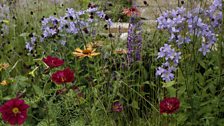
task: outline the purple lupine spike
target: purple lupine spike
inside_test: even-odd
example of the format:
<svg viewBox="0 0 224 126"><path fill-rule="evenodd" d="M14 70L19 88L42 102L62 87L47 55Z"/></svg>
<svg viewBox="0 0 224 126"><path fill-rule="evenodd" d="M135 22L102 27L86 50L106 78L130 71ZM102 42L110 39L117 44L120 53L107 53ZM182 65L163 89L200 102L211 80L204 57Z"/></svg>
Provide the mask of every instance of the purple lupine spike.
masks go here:
<svg viewBox="0 0 224 126"><path fill-rule="evenodd" d="M136 22L136 21L135 17L131 17L130 20L128 32L127 44L128 52L127 54L128 58L128 62L131 63L134 61L138 61L141 60L141 56L142 40L142 29L141 27L142 23L140 22Z"/></svg>

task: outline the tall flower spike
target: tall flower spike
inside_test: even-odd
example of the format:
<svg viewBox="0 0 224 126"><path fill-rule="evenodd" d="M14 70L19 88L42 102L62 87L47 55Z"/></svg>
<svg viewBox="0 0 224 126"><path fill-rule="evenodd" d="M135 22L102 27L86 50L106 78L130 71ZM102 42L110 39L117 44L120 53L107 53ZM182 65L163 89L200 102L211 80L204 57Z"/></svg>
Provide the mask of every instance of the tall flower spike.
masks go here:
<svg viewBox="0 0 224 126"><path fill-rule="evenodd" d="M142 41L142 27L141 29L142 22L137 22L135 17L131 17L130 20L128 31L127 43L127 47L128 51L127 54L128 58L128 62L131 63L134 61L139 61L141 59L141 55Z"/></svg>

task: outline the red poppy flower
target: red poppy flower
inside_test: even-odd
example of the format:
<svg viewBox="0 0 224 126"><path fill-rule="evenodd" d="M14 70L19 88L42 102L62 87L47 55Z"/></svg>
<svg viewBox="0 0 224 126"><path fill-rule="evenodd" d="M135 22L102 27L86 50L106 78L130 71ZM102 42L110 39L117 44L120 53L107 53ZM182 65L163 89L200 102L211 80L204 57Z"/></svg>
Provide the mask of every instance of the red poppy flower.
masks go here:
<svg viewBox="0 0 224 126"><path fill-rule="evenodd" d="M60 84L64 83L73 82L74 80L74 72L69 69L71 68L67 68L65 69L60 71L60 70L52 74L51 78L53 82L57 83L55 84Z"/></svg>
<svg viewBox="0 0 224 126"><path fill-rule="evenodd" d="M60 66L64 64L64 61L56 57L47 56L46 58L43 58L43 62L44 62L51 68Z"/></svg>
<svg viewBox="0 0 224 126"><path fill-rule="evenodd" d="M112 107L112 111L117 112L121 112L123 109L123 105L118 101L117 101L113 103Z"/></svg>
<svg viewBox="0 0 224 126"><path fill-rule="evenodd" d="M179 109L180 105L180 101L175 97L170 97L172 98L166 98L160 102L160 113L163 114L164 113L171 114L175 112Z"/></svg>
<svg viewBox="0 0 224 126"><path fill-rule="evenodd" d="M131 16L135 15L136 16L140 16L140 12L136 7L133 7L129 8L123 9L123 14L124 14L130 17Z"/></svg>
<svg viewBox="0 0 224 126"><path fill-rule="evenodd" d="M15 99L12 99L8 101L1 106L0 107L0 111L2 114L2 119L12 125L20 125L24 123L27 118L27 110L29 107L30 106L26 104L23 102L25 101L18 98L13 98Z"/></svg>

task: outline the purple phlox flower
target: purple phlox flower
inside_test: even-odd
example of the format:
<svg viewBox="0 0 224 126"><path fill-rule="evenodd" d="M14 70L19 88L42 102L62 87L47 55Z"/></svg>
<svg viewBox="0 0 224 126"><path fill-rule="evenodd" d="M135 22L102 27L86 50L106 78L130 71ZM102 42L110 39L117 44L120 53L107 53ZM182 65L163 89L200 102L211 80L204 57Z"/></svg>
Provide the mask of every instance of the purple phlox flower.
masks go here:
<svg viewBox="0 0 224 126"><path fill-rule="evenodd" d="M174 49L172 49L166 52L166 55L165 59L168 60L168 59L173 60L175 56L175 52L176 53Z"/></svg>
<svg viewBox="0 0 224 126"><path fill-rule="evenodd" d="M32 38L31 36L31 41L32 43L36 42L37 39L34 35Z"/></svg>
<svg viewBox="0 0 224 126"><path fill-rule="evenodd" d="M102 11L97 11L96 13L99 18L104 18L105 17L105 13Z"/></svg>
<svg viewBox="0 0 224 126"><path fill-rule="evenodd" d="M79 20L81 21L76 22L76 25L79 25L80 28L88 27L89 25L89 23L85 21Z"/></svg>
<svg viewBox="0 0 224 126"><path fill-rule="evenodd" d="M49 18L44 18L42 21L42 27L44 26L48 26L47 25L49 21Z"/></svg>
<svg viewBox="0 0 224 126"><path fill-rule="evenodd" d="M94 19L90 18L88 18L88 22L91 23L95 22L94 21Z"/></svg>
<svg viewBox="0 0 224 126"><path fill-rule="evenodd" d="M210 6L211 11L212 10L216 10L217 9L222 10L222 0L214 0L212 6Z"/></svg>
<svg viewBox="0 0 224 126"><path fill-rule="evenodd" d="M172 80L174 79L174 75L173 72L176 71L176 67L178 66L179 62L179 61L181 58L181 52L176 52L175 49L172 49L171 46L172 45L164 44L164 46L160 48L160 52L158 52L158 57L156 58L165 58L166 62L161 65L163 66L158 67L156 73L157 76L161 76L163 80L167 82Z"/></svg>
<svg viewBox="0 0 224 126"><path fill-rule="evenodd" d="M173 20L176 24L180 24L184 22L186 19L180 15L179 15L175 17L174 16Z"/></svg>
<svg viewBox="0 0 224 126"><path fill-rule="evenodd" d="M44 38L50 37L56 34L57 34L57 30L52 28L46 27L44 31L43 32Z"/></svg>
<svg viewBox="0 0 224 126"><path fill-rule="evenodd" d="M167 82L168 82L174 79L174 75L170 69L166 70L168 69L165 69L161 76L164 81Z"/></svg>
<svg viewBox="0 0 224 126"><path fill-rule="evenodd" d="M97 7L91 8L91 7L87 9L86 12L91 13L91 12L95 12L99 9Z"/></svg>
<svg viewBox="0 0 224 126"><path fill-rule="evenodd" d="M30 42L26 42L26 46L25 46L28 51L31 52L33 49L34 48L32 43Z"/></svg>
<svg viewBox="0 0 224 126"><path fill-rule="evenodd" d="M68 31L66 32L73 34L77 34L78 32L78 28L76 27L74 22L70 22L69 24L69 28L65 30Z"/></svg>
<svg viewBox="0 0 224 126"><path fill-rule="evenodd" d="M59 21L58 22L59 19L53 16L48 17L50 18L44 18L42 21L42 27L52 26L56 26L57 25Z"/></svg>
<svg viewBox="0 0 224 126"><path fill-rule="evenodd" d="M67 8L66 11L67 9L65 17L66 16L67 17L71 17L69 16L74 17L75 13L75 10L72 8Z"/></svg>
<svg viewBox="0 0 224 126"><path fill-rule="evenodd" d="M176 66L179 64L179 60L181 59L181 52L177 52L176 51L175 56L173 61Z"/></svg>
<svg viewBox="0 0 224 126"><path fill-rule="evenodd" d="M182 53L177 53L174 48L173 50L171 47L171 45L165 44L163 45L165 46L160 48L160 52L158 52L158 57L156 58L161 58L165 57L166 61L171 60L171 61L175 59L177 55L178 58L176 59L179 59L181 54Z"/></svg>
<svg viewBox="0 0 224 126"><path fill-rule="evenodd" d="M191 10L191 14L192 13L195 15L199 15L204 13L204 9L198 6L198 7L195 8Z"/></svg>
<svg viewBox="0 0 224 126"><path fill-rule="evenodd" d="M210 50L211 46L207 44L203 43L202 42L202 47L198 50L201 52L202 52L205 57L206 53L210 52Z"/></svg>
<svg viewBox="0 0 224 126"><path fill-rule="evenodd" d="M156 72L156 76L160 76L165 70L164 68L160 67L158 67Z"/></svg>
<svg viewBox="0 0 224 126"><path fill-rule="evenodd" d="M86 12L87 11L82 11L82 10L75 13L79 16L80 16L85 14Z"/></svg>
<svg viewBox="0 0 224 126"><path fill-rule="evenodd" d="M67 19L66 21L64 17L60 17L59 22L60 25L59 25L58 29L61 30L65 27L65 25L69 24L68 23Z"/></svg>
<svg viewBox="0 0 224 126"><path fill-rule="evenodd" d="M65 46L66 42L65 40L60 40L59 43L64 46Z"/></svg>
<svg viewBox="0 0 224 126"><path fill-rule="evenodd" d="M34 49L35 44L37 40L38 39L34 36L32 37L31 37L29 42L26 42L25 48L30 52Z"/></svg>
<svg viewBox="0 0 224 126"><path fill-rule="evenodd" d="M106 20L106 21L108 25L108 26L112 26L113 23L111 19L110 19Z"/></svg>
<svg viewBox="0 0 224 126"><path fill-rule="evenodd" d="M171 72L173 72L177 69L176 68L172 66L171 67L167 61L166 63L165 63L160 67L158 67L156 72L156 76L161 76L162 79L166 82L172 81L174 78L174 74Z"/></svg>

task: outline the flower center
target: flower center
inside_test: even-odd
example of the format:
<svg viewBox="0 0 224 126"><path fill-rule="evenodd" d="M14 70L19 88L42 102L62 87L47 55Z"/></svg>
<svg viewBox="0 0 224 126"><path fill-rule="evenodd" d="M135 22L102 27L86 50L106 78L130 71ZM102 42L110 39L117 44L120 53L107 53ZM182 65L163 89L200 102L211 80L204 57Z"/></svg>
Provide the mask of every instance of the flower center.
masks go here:
<svg viewBox="0 0 224 126"><path fill-rule="evenodd" d="M83 50L83 54L90 54L91 52L91 50L85 49L87 50Z"/></svg>
<svg viewBox="0 0 224 126"><path fill-rule="evenodd" d="M114 108L115 110L119 109L119 106L115 105Z"/></svg>
<svg viewBox="0 0 224 126"><path fill-rule="evenodd" d="M170 111L171 110L173 109L173 106L170 104L168 104L167 107Z"/></svg>
<svg viewBox="0 0 224 126"><path fill-rule="evenodd" d="M13 113L16 114L20 113L19 109L16 107L15 106L12 110Z"/></svg>
<svg viewBox="0 0 224 126"><path fill-rule="evenodd" d="M61 78L62 82L65 82L65 78L63 77Z"/></svg>

